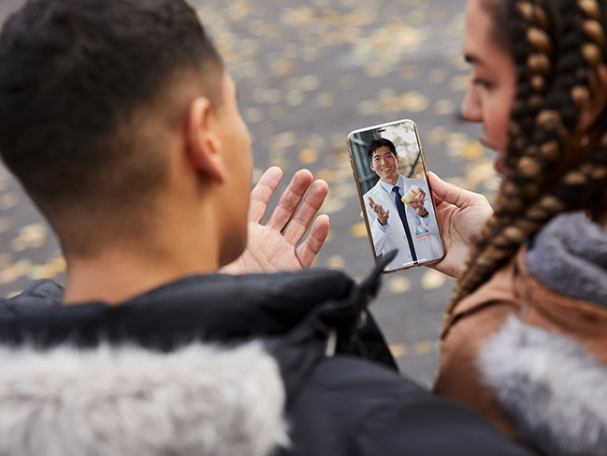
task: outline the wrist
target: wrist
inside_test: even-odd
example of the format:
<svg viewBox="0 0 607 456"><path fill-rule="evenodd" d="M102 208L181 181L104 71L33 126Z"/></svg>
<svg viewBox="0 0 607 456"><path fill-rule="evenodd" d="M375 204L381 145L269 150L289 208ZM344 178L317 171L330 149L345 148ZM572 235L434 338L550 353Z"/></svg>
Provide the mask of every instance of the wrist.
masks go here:
<svg viewBox="0 0 607 456"><path fill-rule="evenodd" d="M423 218L429 217L428 216L429 214L428 209L427 211L424 207L424 211L423 213L419 213L419 216Z"/></svg>

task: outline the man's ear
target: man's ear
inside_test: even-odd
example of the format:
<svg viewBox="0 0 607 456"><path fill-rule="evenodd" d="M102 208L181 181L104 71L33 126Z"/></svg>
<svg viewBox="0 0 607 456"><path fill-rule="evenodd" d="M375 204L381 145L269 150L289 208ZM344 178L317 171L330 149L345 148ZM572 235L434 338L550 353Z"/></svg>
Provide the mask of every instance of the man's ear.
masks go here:
<svg viewBox="0 0 607 456"><path fill-rule="evenodd" d="M187 154L192 166L200 173L209 177L219 183L223 183L226 179L227 174L221 151L221 144L219 138L213 130L213 108L209 100L203 97L198 97L191 102L187 112L186 127L186 136Z"/></svg>
<svg viewBox="0 0 607 456"><path fill-rule="evenodd" d="M580 113L578 124L578 131L582 132L586 132L593 127L607 107L607 67L605 64L601 64L598 68L596 73L597 77L597 85L588 104L584 107Z"/></svg>

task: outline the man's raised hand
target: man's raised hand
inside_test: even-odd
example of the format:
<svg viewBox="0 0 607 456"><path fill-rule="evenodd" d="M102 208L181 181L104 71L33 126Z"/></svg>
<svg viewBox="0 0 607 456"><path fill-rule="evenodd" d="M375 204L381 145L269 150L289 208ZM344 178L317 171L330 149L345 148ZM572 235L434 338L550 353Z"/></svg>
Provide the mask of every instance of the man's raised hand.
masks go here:
<svg viewBox="0 0 607 456"><path fill-rule="evenodd" d="M428 215L428 211L426 209L424 205L425 197L426 199L426 194L424 190L420 189L420 192L415 198L414 197L410 203L411 207L416 211L418 215L423 216Z"/></svg>
<svg viewBox="0 0 607 456"><path fill-rule="evenodd" d="M267 210L270 201L282 178L282 169L273 166L265 172L251 193L248 220L248 239L246 249L237 260L223 268L221 272L233 274L295 270L309 267L325 242L329 231L329 216L321 215L314 220L328 193L328 184L321 180L314 181L310 171L301 170L296 173L270 216L266 224L262 226L261 221ZM310 226L312 226L308 235L304 240L304 235Z"/></svg>
<svg viewBox="0 0 607 456"><path fill-rule="evenodd" d="M367 199L369 200L369 204L374 213L376 214L378 222L384 227L387 223L389 215L389 210L387 211L384 210L383 206L380 205L374 202L374 200L370 197Z"/></svg>

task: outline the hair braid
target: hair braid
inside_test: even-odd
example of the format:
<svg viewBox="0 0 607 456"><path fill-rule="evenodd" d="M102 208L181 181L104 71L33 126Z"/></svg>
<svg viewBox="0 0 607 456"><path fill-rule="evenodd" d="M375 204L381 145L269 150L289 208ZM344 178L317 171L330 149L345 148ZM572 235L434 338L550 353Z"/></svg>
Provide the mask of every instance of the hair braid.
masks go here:
<svg viewBox="0 0 607 456"><path fill-rule="evenodd" d="M547 90L551 56L553 47L550 36L550 22L547 14L536 0L524 0L522 1L510 1L505 5L503 13L516 19L509 23L507 32L501 40L505 46L512 45L514 59L519 79L512 111L512 121L509 127L509 142L507 159L505 165L505 176L501 189L494 216L486 225L466 261L464 270L469 270L475 258L487 245L490 239L506 224L511 221L517 210L520 210L521 203L513 204L514 200L520 198L518 187L511 179L518 160L526 148L534 127L534 119L543 106L545 94ZM506 196L507 204L502 200Z"/></svg>
<svg viewBox="0 0 607 456"><path fill-rule="evenodd" d="M590 100L597 86L596 67L604 62L605 37L601 20L601 9L596 0L565 0L557 13L562 19L561 33L555 49L551 49L551 40L542 35L547 32L536 31L530 17L549 30L549 17L541 1L520 0L515 2L511 11L519 14L527 25L526 40L522 40L520 34L511 36L515 57L526 41L532 50L526 62L527 68L519 70L517 97L512 113L508 154L508 170L501 189L495 215L486 227L472 250L467 269L456 285L449 311L462 299L475 290L509 259L513 253L543 225L560 212L584 208L603 197L607 176L607 136L603 122L598 148L557 182L551 181L578 121L579 112ZM529 95L525 109L523 100L519 100L527 91L530 85L538 95ZM532 123L528 123L529 114L534 117Z"/></svg>

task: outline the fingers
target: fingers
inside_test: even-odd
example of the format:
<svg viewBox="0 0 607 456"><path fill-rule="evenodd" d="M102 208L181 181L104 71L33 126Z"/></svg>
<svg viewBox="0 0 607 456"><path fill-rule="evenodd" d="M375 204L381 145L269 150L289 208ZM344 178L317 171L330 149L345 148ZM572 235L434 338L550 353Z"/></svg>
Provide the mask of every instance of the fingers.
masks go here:
<svg viewBox="0 0 607 456"><path fill-rule="evenodd" d="M371 197L367 198L369 199L370 206L373 212L379 217L383 215L384 213L384 207L374 202L374 201Z"/></svg>
<svg viewBox="0 0 607 456"><path fill-rule="evenodd" d="M461 194L462 189L441 179L434 173L430 172L428 176L433 193L441 200L446 202L457 206L459 202L459 198Z"/></svg>
<svg viewBox="0 0 607 456"><path fill-rule="evenodd" d="M369 203L372 210L375 211L376 204L372 198L370 197L368 197Z"/></svg>
<svg viewBox="0 0 607 456"><path fill-rule="evenodd" d="M314 218L320 209L329 191L328 184L322 180L318 180L313 183L294 217L289 222L283 234L285 238L290 244L295 245L300 241L310 226Z"/></svg>
<svg viewBox="0 0 607 456"><path fill-rule="evenodd" d="M259 223L263 217L271 199L282 178L283 173L281 169L275 166L270 168L264 173L259 181L252 191L250 196L249 217L249 221Z"/></svg>
<svg viewBox="0 0 607 456"><path fill-rule="evenodd" d="M268 226L280 232L293 216L303 197L312 183L313 177L310 171L306 170L301 170L296 173L281 197L277 205L267 223Z"/></svg>
<svg viewBox="0 0 607 456"><path fill-rule="evenodd" d="M296 255L304 269L310 267L327 238L329 232L330 222L328 215L320 215L313 224L309 234L305 240L296 250Z"/></svg>
<svg viewBox="0 0 607 456"><path fill-rule="evenodd" d="M426 196L425 192L422 191L424 190L420 190L421 193L416 196L411 202L410 205L414 207L418 207L423 205Z"/></svg>
<svg viewBox="0 0 607 456"><path fill-rule="evenodd" d="M384 225L386 224L389 218L389 213L390 211L389 210L387 211L383 214L383 219Z"/></svg>

